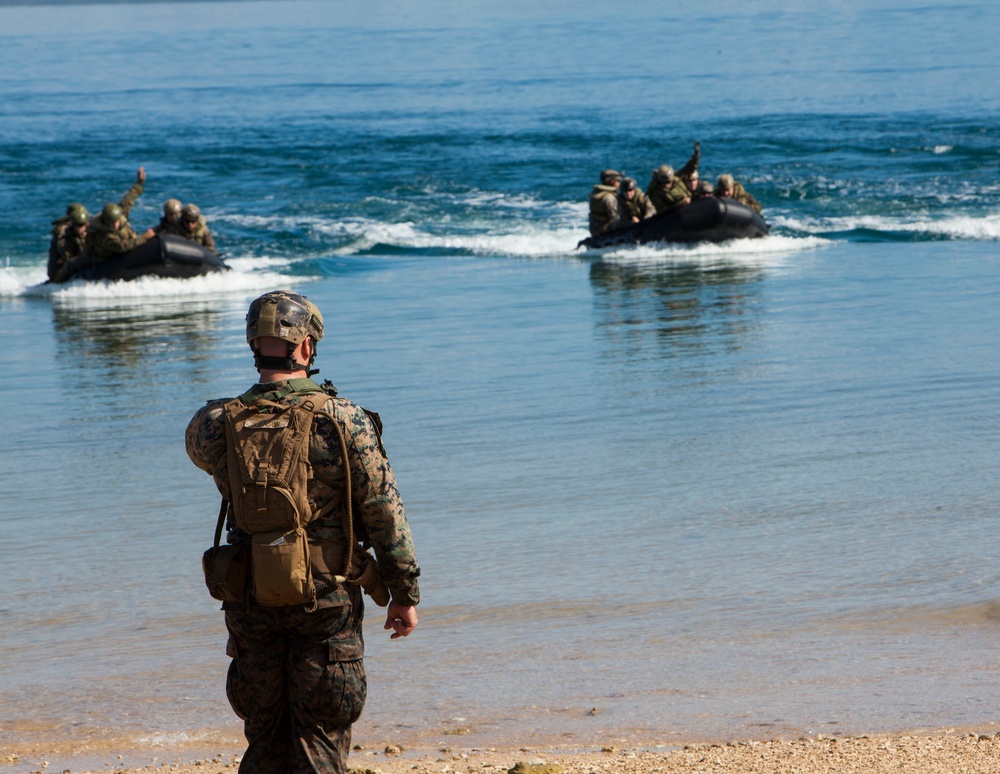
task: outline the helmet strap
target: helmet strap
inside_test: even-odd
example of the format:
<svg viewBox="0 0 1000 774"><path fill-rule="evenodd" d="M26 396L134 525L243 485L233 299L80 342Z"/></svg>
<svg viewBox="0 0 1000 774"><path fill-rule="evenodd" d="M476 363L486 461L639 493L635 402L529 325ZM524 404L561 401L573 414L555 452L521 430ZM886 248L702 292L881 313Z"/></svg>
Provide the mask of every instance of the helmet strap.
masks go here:
<svg viewBox="0 0 1000 774"><path fill-rule="evenodd" d="M250 347L254 355L255 366L259 373L261 370L292 371L305 370L308 378L319 373L319 369L311 369L316 355L316 348L314 340L312 343L310 360L308 364L298 363L293 356L296 348L292 343L288 343L288 353L286 357L272 356L266 356L260 353L259 349L251 343Z"/></svg>

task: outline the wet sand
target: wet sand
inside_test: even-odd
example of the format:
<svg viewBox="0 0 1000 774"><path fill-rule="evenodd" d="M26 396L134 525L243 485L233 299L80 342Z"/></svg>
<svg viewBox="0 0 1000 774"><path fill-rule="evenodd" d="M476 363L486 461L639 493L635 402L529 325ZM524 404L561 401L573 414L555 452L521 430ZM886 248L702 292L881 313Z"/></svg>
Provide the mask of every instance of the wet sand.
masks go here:
<svg viewBox="0 0 1000 774"><path fill-rule="evenodd" d="M946 729L930 732L849 737L817 736L794 739L734 740L659 748L603 748L580 753L579 745L573 749L528 747L482 748L443 747L436 749L403 750L391 745L381 749L354 749L349 768L356 774L463 774L468 773L563 774L708 774L794 774L835 773L974 774L1000 771L1000 734L992 726L981 730ZM240 758L239 748L199 754L189 749L159 747L118 753L108 750L75 751L79 760L87 759L87 768L75 768L66 763L54 764L59 757L68 762L69 749L56 750L49 756L42 749L19 750L0 747L0 772L52 772L138 774L155 770L183 774L226 774L237 771Z"/></svg>

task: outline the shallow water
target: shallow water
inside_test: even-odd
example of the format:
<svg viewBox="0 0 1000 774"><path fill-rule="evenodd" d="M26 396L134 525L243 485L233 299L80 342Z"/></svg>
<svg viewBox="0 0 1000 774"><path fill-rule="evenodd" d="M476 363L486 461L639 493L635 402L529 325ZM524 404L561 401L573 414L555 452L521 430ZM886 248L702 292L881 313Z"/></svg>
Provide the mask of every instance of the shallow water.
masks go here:
<svg viewBox="0 0 1000 774"><path fill-rule="evenodd" d="M325 4L259 2L0 9L0 73L0 114L0 205L25 217L0 224L0 325L13 378L2 381L1 566L0 740L94 738L114 731L176 742L239 734L224 696L224 627L197 569L218 512L211 482L185 459L182 428L204 399L241 392L255 377L241 330L248 299L274 286L292 286L317 302L329 321L318 364L346 395L379 412L424 567L420 630L404 643L384 641L377 610L369 612L370 700L355 739L438 744L464 726L463 745L558 739L578 743L885 730L992 722L997 684L996 458L998 161L996 96L984 86L997 61L989 40L998 10L982 3L907 10L848 3L821 23L816 14L725 10L712 3L627 13L612 26L603 12L469 6L458 16L428 2L419 14L376 7L331 19ZM654 165L684 162L694 138L702 140L704 177L733 170L763 204L774 231L766 240L719 246L638 248L582 254L586 194L600 168L615 164L645 180ZM123 193L141 163L151 176L132 220L148 226L168 195L199 201L233 272L199 280L43 286L47 225L74 198L94 209ZM690 64L664 104L642 102L668 63L635 68L628 56L668 36ZM741 71L720 64L719 36L740 39ZM177 79L165 65L179 60L199 77ZM619 55L597 53L611 28ZM135 36L106 31L115 13ZM68 90L70 50L82 74Z"/></svg>

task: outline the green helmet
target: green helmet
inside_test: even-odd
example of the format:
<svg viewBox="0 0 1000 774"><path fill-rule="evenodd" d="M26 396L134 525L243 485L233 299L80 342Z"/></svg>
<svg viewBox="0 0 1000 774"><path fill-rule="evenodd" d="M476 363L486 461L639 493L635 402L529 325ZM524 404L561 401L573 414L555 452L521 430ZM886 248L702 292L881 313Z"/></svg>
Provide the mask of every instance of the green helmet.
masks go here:
<svg viewBox="0 0 1000 774"><path fill-rule="evenodd" d="M115 221L122 220L124 219L124 212L120 205L113 203L107 203L102 210L102 220L108 225L113 225Z"/></svg>
<svg viewBox="0 0 1000 774"><path fill-rule="evenodd" d="M74 211L80 210L86 211L85 207L82 203L78 202L72 202L67 206L66 213L67 216L72 216Z"/></svg>
<svg viewBox="0 0 1000 774"><path fill-rule="evenodd" d="M180 200L176 199L168 199L163 205L163 212L165 216L176 215L180 215L182 208L182 204Z"/></svg>
<svg viewBox="0 0 1000 774"><path fill-rule="evenodd" d="M311 337L314 343L323 339L324 325L322 315L317 307L305 297L290 291L277 290L265 294L252 301L246 316L246 338L255 356L255 363L258 369L285 370L291 371L303 369L310 375L318 372L310 369L315 357L315 345L307 366L293 360L294 351L307 337ZM288 355L284 358L263 356L253 342L260 337L275 337L288 342Z"/></svg>
<svg viewBox="0 0 1000 774"><path fill-rule="evenodd" d="M69 213L69 217L70 223L74 226L80 226L88 224L90 220L90 216L86 209L81 205L78 209L76 209Z"/></svg>
<svg viewBox="0 0 1000 774"><path fill-rule="evenodd" d="M182 208L182 220L189 222L197 222L201 216L201 212L199 207L193 203L189 203Z"/></svg>

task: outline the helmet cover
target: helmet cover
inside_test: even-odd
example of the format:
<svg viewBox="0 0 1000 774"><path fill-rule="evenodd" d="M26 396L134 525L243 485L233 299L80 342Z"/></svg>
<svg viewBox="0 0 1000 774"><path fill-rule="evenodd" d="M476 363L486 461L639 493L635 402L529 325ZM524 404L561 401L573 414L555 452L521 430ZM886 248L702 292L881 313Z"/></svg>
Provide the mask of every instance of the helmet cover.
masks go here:
<svg viewBox="0 0 1000 774"><path fill-rule="evenodd" d="M190 203L183 206L182 211L182 220L189 222L197 222L201 216L201 212L199 207L192 203Z"/></svg>
<svg viewBox="0 0 1000 774"><path fill-rule="evenodd" d="M317 342L322 339L324 331L323 318L318 308L304 296L288 291L280 290L267 293L252 301L246 316L246 336L249 344L259 337L277 337L296 346L310 336Z"/></svg>

